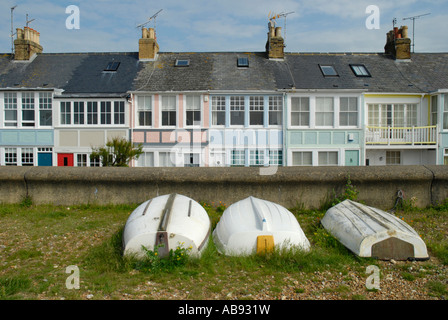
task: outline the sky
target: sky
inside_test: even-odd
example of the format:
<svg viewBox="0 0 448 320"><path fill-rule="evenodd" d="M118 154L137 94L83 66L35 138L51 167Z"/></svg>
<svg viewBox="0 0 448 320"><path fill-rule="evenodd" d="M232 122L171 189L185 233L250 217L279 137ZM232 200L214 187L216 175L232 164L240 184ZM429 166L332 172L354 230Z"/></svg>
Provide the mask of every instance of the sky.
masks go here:
<svg viewBox="0 0 448 320"><path fill-rule="evenodd" d="M17 6L13 11L13 29L25 27L28 13L29 26L40 33L40 42L45 53L90 52L138 52L138 40L141 36L140 24L148 22L145 26L155 28L160 52L255 52L264 51L267 38L269 17L275 14L287 14L276 20L276 25L281 27L287 52L383 52L386 39L386 33L393 28L394 18L397 26L408 25L410 37L414 36L414 52L448 52L448 0L335 0L331 1L317 0L171 0L72 0L66 1L46 0L0 0L0 53L11 53L11 7ZM403 19L417 16L414 31L412 19ZM78 11L65 11L75 5ZM159 11L155 19L149 19Z"/></svg>

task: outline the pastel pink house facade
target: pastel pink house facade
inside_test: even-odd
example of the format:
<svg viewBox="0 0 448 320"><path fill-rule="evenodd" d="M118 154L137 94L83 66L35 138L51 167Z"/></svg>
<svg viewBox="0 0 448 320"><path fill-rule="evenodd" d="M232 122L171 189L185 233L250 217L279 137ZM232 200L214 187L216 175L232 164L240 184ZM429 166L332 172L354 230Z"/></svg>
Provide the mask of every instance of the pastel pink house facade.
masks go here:
<svg viewBox="0 0 448 320"><path fill-rule="evenodd" d="M132 161L131 166L140 167L165 167L208 166L209 153L208 146L209 112L209 95L205 93L151 93L139 92L131 94L130 110L131 124L130 134L132 142L143 145L143 154L136 160Z"/></svg>

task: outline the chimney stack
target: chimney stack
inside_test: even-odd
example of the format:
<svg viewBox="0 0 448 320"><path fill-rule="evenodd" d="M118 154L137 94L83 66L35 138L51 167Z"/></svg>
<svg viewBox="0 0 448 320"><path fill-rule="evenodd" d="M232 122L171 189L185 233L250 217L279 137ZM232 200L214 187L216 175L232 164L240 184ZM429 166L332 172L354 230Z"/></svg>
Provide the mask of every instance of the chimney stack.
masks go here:
<svg viewBox="0 0 448 320"><path fill-rule="evenodd" d="M384 48L386 54L392 54L396 60L405 60L411 58L411 40L408 35L408 26L403 26L399 29L396 27L392 30L387 33L387 39L386 44Z"/></svg>
<svg viewBox="0 0 448 320"><path fill-rule="evenodd" d="M266 45L266 51L269 59L284 59L284 40L281 35L281 27L275 27L270 21L268 25L269 30L268 35L268 39Z"/></svg>
<svg viewBox="0 0 448 320"><path fill-rule="evenodd" d="M28 61L32 58L34 54L39 54L43 52L43 48L40 44L40 35L37 31L33 29L28 27L24 27L23 29L17 28L16 30L17 38L14 42L14 48L15 52L14 57L15 60L24 61Z"/></svg>
<svg viewBox="0 0 448 320"><path fill-rule="evenodd" d="M142 28L142 37L139 41L139 59L142 60L153 60L156 58L157 54L159 51L159 47L156 40L154 28Z"/></svg>

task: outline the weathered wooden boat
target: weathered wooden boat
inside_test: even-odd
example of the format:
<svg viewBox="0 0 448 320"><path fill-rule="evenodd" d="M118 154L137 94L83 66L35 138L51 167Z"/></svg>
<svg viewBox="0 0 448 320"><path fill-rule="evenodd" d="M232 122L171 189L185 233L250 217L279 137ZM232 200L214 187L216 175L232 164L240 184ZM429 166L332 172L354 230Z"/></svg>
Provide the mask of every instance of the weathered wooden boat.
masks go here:
<svg viewBox="0 0 448 320"><path fill-rule="evenodd" d="M301 250L309 250L310 244L294 215L284 207L275 203L253 197L248 197L229 206L223 213L213 233L213 239L218 251L224 254L234 256L271 251L275 248L282 248L287 249L295 247Z"/></svg>
<svg viewBox="0 0 448 320"><path fill-rule="evenodd" d="M424 242L415 230L404 221L391 214L379 209L367 206L351 200L346 200L329 209L321 221L324 228L345 246L358 256L363 257L371 257L383 260L425 260L429 258L426 246Z"/></svg>
<svg viewBox="0 0 448 320"><path fill-rule="evenodd" d="M208 242L211 230L211 225L209 217L206 211L199 203L188 197L177 194L170 194L156 197L144 202L134 210L128 218L123 233L123 249L125 255L132 254L140 258L145 253L142 246L149 250L153 251L157 248L158 254L163 257L167 255L171 249L175 250L179 246L186 249L191 248L190 255L200 255Z"/></svg>

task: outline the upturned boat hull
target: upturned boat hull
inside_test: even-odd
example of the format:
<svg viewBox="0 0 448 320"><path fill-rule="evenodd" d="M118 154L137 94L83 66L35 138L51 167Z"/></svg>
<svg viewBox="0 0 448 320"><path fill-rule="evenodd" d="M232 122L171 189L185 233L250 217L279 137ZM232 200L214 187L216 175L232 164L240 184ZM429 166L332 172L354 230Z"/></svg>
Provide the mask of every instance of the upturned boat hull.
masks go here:
<svg viewBox="0 0 448 320"><path fill-rule="evenodd" d="M249 197L228 207L224 212L213 233L213 239L218 251L224 254L233 256L244 255L248 255L273 250L274 248L297 248L301 250L309 250L310 244L295 217L285 208L272 202L252 197Z"/></svg>
<svg viewBox="0 0 448 320"><path fill-rule="evenodd" d="M429 258L426 246L424 242L415 230L402 220L393 215L379 209L363 205L359 203L349 200L345 200L328 210L321 222L324 228L350 250L357 255L361 257L370 257L377 258L381 260L425 260Z"/></svg>
<svg viewBox="0 0 448 320"><path fill-rule="evenodd" d="M156 249L161 256L167 255L171 249L174 250L179 247L189 249L191 255L200 255L208 242L211 230L211 225L209 217L204 208L198 203L192 199L182 195L174 194L160 196L144 202L132 212L127 221L123 233L123 250L125 255L134 255L138 257L144 256L145 252L142 247L152 251Z"/></svg>

